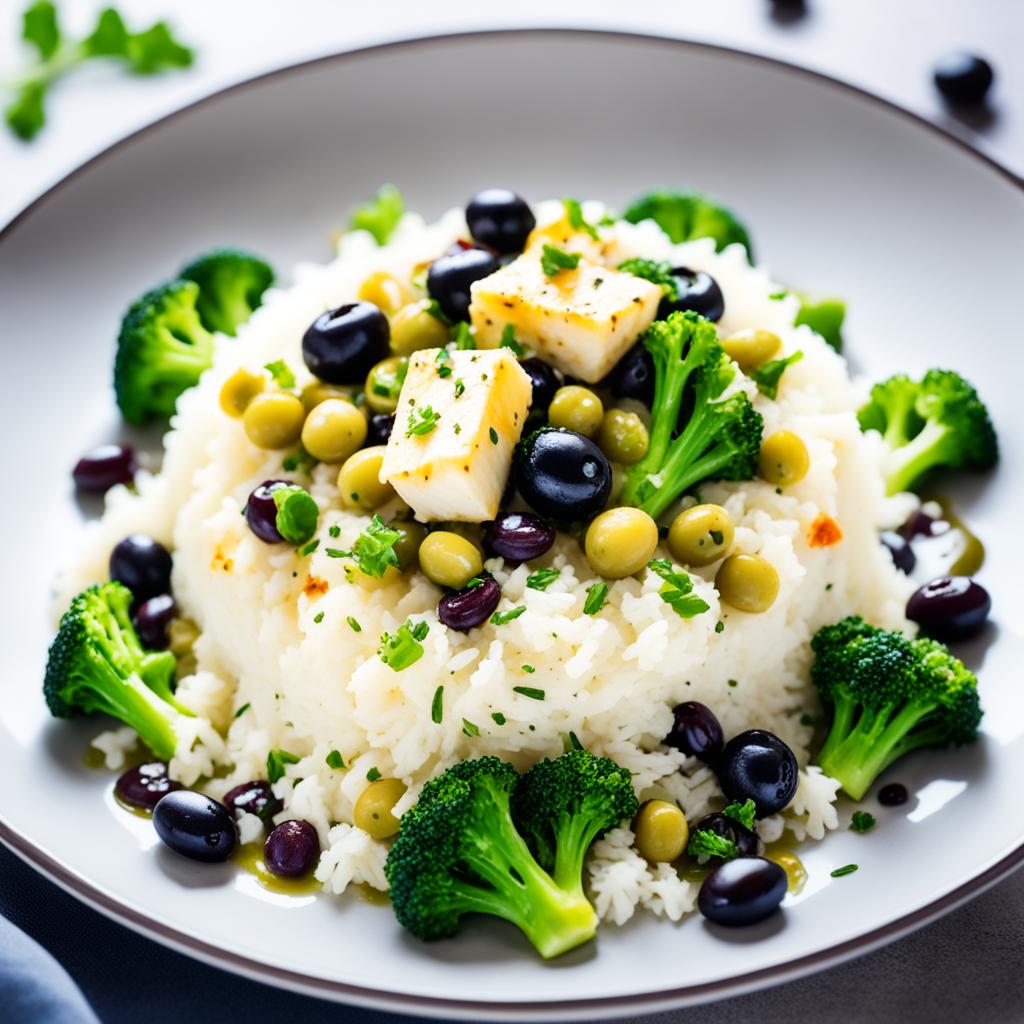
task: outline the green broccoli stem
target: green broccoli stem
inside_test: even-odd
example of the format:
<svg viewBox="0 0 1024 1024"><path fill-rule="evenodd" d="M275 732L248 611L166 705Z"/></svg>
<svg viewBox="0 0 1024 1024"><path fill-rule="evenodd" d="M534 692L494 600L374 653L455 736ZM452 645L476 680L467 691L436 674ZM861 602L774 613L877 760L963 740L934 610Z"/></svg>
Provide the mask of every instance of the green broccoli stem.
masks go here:
<svg viewBox="0 0 1024 1024"><path fill-rule="evenodd" d="M916 480L930 469L943 463L947 455L942 450L943 443L952 432L948 426L929 420L921 431L909 442L890 443L892 450L886 461L886 474L887 494L891 495L909 490ZM889 443L889 430L884 437Z"/></svg>
<svg viewBox="0 0 1024 1024"><path fill-rule="evenodd" d="M585 898L583 887L583 872L586 855L591 845L601 830L600 823L585 814L562 815L555 829L556 839L555 861L552 875L559 888Z"/></svg>
<svg viewBox="0 0 1024 1024"><path fill-rule="evenodd" d="M834 718L828 737L817 758L817 763L827 775L839 781L844 791L855 800L861 799L881 772L912 749L941 741L941 737L926 728L912 732L938 705L933 702L924 703L914 702L901 706L887 705L875 710L864 708L854 700L838 694L836 698Z"/></svg>
<svg viewBox="0 0 1024 1024"><path fill-rule="evenodd" d="M473 839L466 844L466 865L492 887L493 891L456 881L455 890L466 910L487 913L503 918L521 929L544 959L557 956L591 939L597 931L596 912L583 894L581 880L571 889L562 888L537 864L525 842L513 825L509 814L498 812L477 823L470 830Z"/></svg>
<svg viewBox="0 0 1024 1024"><path fill-rule="evenodd" d="M247 284L232 282L231 286L223 286L215 297L208 302L201 296L197 305L212 330L231 336L235 335L237 325L246 322L253 314L253 307L248 298L247 291Z"/></svg>

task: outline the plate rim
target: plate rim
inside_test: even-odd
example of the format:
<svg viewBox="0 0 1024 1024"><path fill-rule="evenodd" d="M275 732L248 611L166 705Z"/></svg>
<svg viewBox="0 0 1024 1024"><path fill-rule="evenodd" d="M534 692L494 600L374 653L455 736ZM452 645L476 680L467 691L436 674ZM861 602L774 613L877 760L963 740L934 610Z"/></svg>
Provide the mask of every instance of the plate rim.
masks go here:
<svg viewBox="0 0 1024 1024"><path fill-rule="evenodd" d="M867 953L901 937L967 902L1024 865L1024 842L947 893L909 913L855 937L780 964L713 981L634 994L565 1000L488 1002L401 993L323 978L267 963L217 946L147 915L122 898L81 877L73 868L40 847L0 815L0 842L55 884L102 914L140 934L201 961L254 980L325 999L421 1016L517 1020L609 1017L627 1010L653 1012L724 998L785 982ZM404 37L351 48L270 69L219 88L140 126L74 167L22 208L0 230L0 244L6 241L25 220L86 171L165 124L224 97L262 83L325 64L401 48L498 37L548 37L561 35L633 41L711 52L772 67L813 80L894 114L965 152L1024 195L1024 177L955 133L919 114L855 84L782 59L733 46L645 32L572 26L483 29Z"/></svg>

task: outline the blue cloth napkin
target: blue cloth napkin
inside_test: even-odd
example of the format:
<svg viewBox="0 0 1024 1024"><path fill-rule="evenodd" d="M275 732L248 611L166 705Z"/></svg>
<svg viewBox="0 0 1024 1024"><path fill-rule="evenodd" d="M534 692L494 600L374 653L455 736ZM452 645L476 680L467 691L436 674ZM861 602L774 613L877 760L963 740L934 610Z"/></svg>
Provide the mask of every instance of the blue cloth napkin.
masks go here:
<svg viewBox="0 0 1024 1024"><path fill-rule="evenodd" d="M69 976L49 953L4 918L0 917L0 1016L5 1024L98 1024L98 1020Z"/></svg>

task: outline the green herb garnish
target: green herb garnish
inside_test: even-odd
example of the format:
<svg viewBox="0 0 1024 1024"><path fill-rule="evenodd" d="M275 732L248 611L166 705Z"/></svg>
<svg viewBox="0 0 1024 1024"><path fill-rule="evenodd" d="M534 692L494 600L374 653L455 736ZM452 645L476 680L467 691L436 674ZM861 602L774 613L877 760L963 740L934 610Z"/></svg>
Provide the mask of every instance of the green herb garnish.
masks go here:
<svg viewBox="0 0 1024 1024"><path fill-rule="evenodd" d="M691 618L708 610L710 606L698 595L693 593L693 583L689 576L666 559L656 559L648 563L648 568L665 581L659 592L662 600L669 604L678 615L685 619Z"/></svg>
<svg viewBox="0 0 1024 1024"><path fill-rule="evenodd" d="M399 568L400 561L394 545L401 539L402 534L388 524L376 513L370 523L360 534L353 546L351 553L361 571L368 576L382 579L390 566Z"/></svg>
<svg viewBox="0 0 1024 1024"><path fill-rule="evenodd" d="M325 614L322 610L314 615L313 622L316 624L320 624L324 620Z"/></svg>
<svg viewBox="0 0 1024 1024"><path fill-rule="evenodd" d="M876 826L876 819L871 813L862 811L854 811L851 818L850 830L862 834L870 831Z"/></svg>
<svg viewBox="0 0 1024 1024"><path fill-rule="evenodd" d="M408 619L392 635L386 632L381 636L377 652L382 662L396 672L401 671L418 661L423 655L423 648L420 642L425 636L430 627L424 622L418 623L414 628Z"/></svg>
<svg viewBox="0 0 1024 1024"><path fill-rule="evenodd" d="M424 436L430 433L435 429L440 418L440 414L435 412L430 405L414 408L409 414L407 422L407 428L405 433L406 439L415 436Z"/></svg>
<svg viewBox="0 0 1024 1024"><path fill-rule="evenodd" d="M526 673L531 674L535 673L536 670L534 666L529 664L521 664L521 670Z"/></svg>
<svg viewBox="0 0 1024 1024"><path fill-rule="evenodd" d="M837 878L845 876L856 872L860 867L856 864L848 864L834 870L830 873L830 877Z"/></svg>
<svg viewBox="0 0 1024 1024"><path fill-rule="evenodd" d="M513 691L531 699L542 701L545 699L545 690L523 686L513 686Z"/></svg>
<svg viewBox="0 0 1024 1024"><path fill-rule="evenodd" d="M265 364L264 369L269 372L275 383L281 388L287 390L296 387L296 378L294 373L285 361L280 359Z"/></svg>
<svg viewBox="0 0 1024 1024"><path fill-rule="evenodd" d="M585 614L593 616L599 612L604 606L607 600L608 588L607 584L599 582L591 585L587 590L587 594L583 609Z"/></svg>
<svg viewBox="0 0 1024 1024"><path fill-rule="evenodd" d="M525 604L504 612L495 612L490 619L491 624L498 625L506 624L522 615L526 610Z"/></svg>
<svg viewBox="0 0 1024 1024"><path fill-rule="evenodd" d="M240 707L238 709L234 714L234 718L237 719L247 711L251 707L251 703L247 702Z"/></svg>
<svg viewBox="0 0 1024 1024"><path fill-rule="evenodd" d="M471 738L476 737L480 735L480 731L478 726L463 717L462 722L462 730L464 735Z"/></svg>
<svg viewBox="0 0 1024 1024"><path fill-rule="evenodd" d="M357 633L361 632L362 630L361 624L352 616L348 616L346 620L348 624L353 631Z"/></svg>
<svg viewBox="0 0 1024 1024"><path fill-rule="evenodd" d="M802 359L804 355L800 350L787 357L769 361L756 368L750 370L749 375L755 382L759 390L767 397L774 400L777 396L780 381L783 373L788 367Z"/></svg>
<svg viewBox="0 0 1024 1024"><path fill-rule="evenodd" d="M308 453L300 441L297 447L285 456L282 462L283 469L289 472L300 472L308 474L318 465L318 460Z"/></svg>
<svg viewBox="0 0 1024 1024"><path fill-rule="evenodd" d="M308 556L315 552L319 546L321 540L315 539L306 544L300 551L301 556Z"/></svg>
<svg viewBox="0 0 1024 1024"><path fill-rule="evenodd" d="M454 390L455 398L457 399L462 396L465 390L465 385L462 379L459 378L454 381ZM456 426L460 426L457 423Z"/></svg>
<svg viewBox="0 0 1024 1024"><path fill-rule="evenodd" d="M285 775L285 765L299 763L300 757L284 750L276 749L270 751L267 758L267 778L271 784L276 783Z"/></svg>
<svg viewBox="0 0 1024 1024"><path fill-rule="evenodd" d="M542 249L541 266L545 275L551 277L565 270L575 269L578 265L580 258L580 254L571 254L545 243Z"/></svg>
<svg viewBox="0 0 1024 1024"><path fill-rule="evenodd" d="M341 754L338 750L331 750L325 759L326 764L331 768L336 770L343 769L345 766L344 760Z"/></svg>
<svg viewBox="0 0 1024 1024"><path fill-rule="evenodd" d="M752 829L754 824L756 813L756 806L753 800L748 799L741 804L737 802L731 802L724 808L722 813L736 821L748 829Z"/></svg>
<svg viewBox="0 0 1024 1024"><path fill-rule="evenodd" d="M714 857L723 860L732 860L739 854L734 841L709 829L701 829L691 835L687 848L687 853L698 860L702 864Z"/></svg>
<svg viewBox="0 0 1024 1024"><path fill-rule="evenodd" d="M644 279L661 287L666 297L673 299L678 298L679 288L679 281L672 273L672 266L669 262L642 258L631 258L619 264L618 270L625 272Z"/></svg>
<svg viewBox="0 0 1024 1024"><path fill-rule="evenodd" d="M277 511L275 525L282 538L287 542L297 546L306 544L313 536L317 527L319 509L314 499L304 488L294 485L281 487L271 492Z"/></svg>
<svg viewBox="0 0 1024 1024"><path fill-rule="evenodd" d="M379 245L383 245L388 241L404 212L404 201L401 193L394 185L384 184L379 189L374 199L356 208L350 219L350 227L354 230L366 230L372 235Z"/></svg>
<svg viewBox="0 0 1024 1024"><path fill-rule="evenodd" d="M560 577L560 571L556 569L541 569L532 573L527 577L526 584L526 588L543 591Z"/></svg>
<svg viewBox="0 0 1024 1024"><path fill-rule="evenodd" d="M431 719L436 724L441 724L443 717L443 699L444 689L443 685L439 685L436 689L431 704Z"/></svg>
<svg viewBox="0 0 1024 1024"><path fill-rule="evenodd" d="M493 426L489 428L489 438L492 445L497 445L499 442L499 435Z"/></svg>
<svg viewBox="0 0 1024 1024"><path fill-rule="evenodd" d="M442 378L449 378L453 372L450 355L446 348L440 348L435 359L438 375Z"/></svg>
<svg viewBox="0 0 1024 1024"><path fill-rule="evenodd" d="M455 325L454 330L453 341L457 350L473 350L477 347L469 322L461 321Z"/></svg>
<svg viewBox="0 0 1024 1024"><path fill-rule="evenodd" d="M507 720L503 713L499 712L495 712L491 714L492 720L499 726L506 724Z"/></svg>
<svg viewBox="0 0 1024 1024"><path fill-rule="evenodd" d="M373 782L378 781L382 777L381 773L377 767L373 767L367 771L366 777L368 781Z"/></svg>
<svg viewBox="0 0 1024 1024"><path fill-rule="evenodd" d="M500 342L499 347L504 348L509 348L515 355L520 356L524 355L526 350L516 339L515 334L515 327L511 324L505 324Z"/></svg>
<svg viewBox="0 0 1024 1024"><path fill-rule="evenodd" d="M563 203L565 213L570 224L575 230L584 230L594 240L598 240L599 236L596 228L585 220L580 202L573 198L564 198Z"/></svg>

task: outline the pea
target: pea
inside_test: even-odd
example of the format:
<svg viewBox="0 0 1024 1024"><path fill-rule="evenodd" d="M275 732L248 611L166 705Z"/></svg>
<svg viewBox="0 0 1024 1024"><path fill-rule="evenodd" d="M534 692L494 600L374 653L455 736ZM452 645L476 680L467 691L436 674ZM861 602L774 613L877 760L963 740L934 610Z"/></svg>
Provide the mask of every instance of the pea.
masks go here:
<svg viewBox="0 0 1024 1024"><path fill-rule="evenodd" d="M265 384L265 378L261 375L255 375L245 369L238 369L223 383L219 397L219 401L222 411L232 418L238 419L242 417L246 409L254 398L264 390Z"/></svg>
<svg viewBox="0 0 1024 1024"><path fill-rule="evenodd" d="M701 504L685 510L677 516L671 525L668 536L668 546L673 556L679 561L687 565L699 567L708 565L725 556L734 539L734 526L728 512L720 506L712 504Z"/></svg>
<svg viewBox="0 0 1024 1024"><path fill-rule="evenodd" d="M414 521L410 520L401 522L393 521L389 525L400 533L400 539L394 544L394 549L399 558L400 565L403 572L408 571L416 562L420 546L427 535L425 527Z"/></svg>
<svg viewBox="0 0 1024 1024"><path fill-rule="evenodd" d="M629 465L636 463L646 455L649 443L649 436L647 428L637 413L619 409L611 409L604 414L598 434L598 444L609 460Z"/></svg>
<svg viewBox="0 0 1024 1024"><path fill-rule="evenodd" d="M636 508L621 507L604 511L593 520L587 530L584 542L585 554L590 567L601 576L610 579L624 578L637 572L651 560L659 539L657 524L648 514Z"/></svg>
<svg viewBox="0 0 1024 1024"><path fill-rule="evenodd" d="M576 385L570 385L559 388L556 392L548 410L548 420L554 426L569 429L588 437L595 435L601 426L604 412L601 400L595 393L586 388Z"/></svg>
<svg viewBox="0 0 1024 1024"><path fill-rule="evenodd" d="M407 358L394 356L380 362L373 367L367 376L365 387L366 402L372 411L379 413L391 413L395 411L407 370Z"/></svg>
<svg viewBox="0 0 1024 1024"><path fill-rule="evenodd" d="M809 454L805 443L798 435L790 431L785 430L775 432L763 440L759 458L759 471L763 479L779 487L790 486L799 482L806 476L810 465Z"/></svg>
<svg viewBox="0 0 1024 1024"><path fill-rule="evenodd" d="M332 463L342 462L361 447L366 438L367 428L366 417L351 403L342 399L328 399L315 407L306 418L301 435L303 445L309 454L323 462Z"/></svg>
<svg viewBox="0 0 1024 1024"><path fill-rule="evenodd" d="M435 531L428 534L421 543L418 554L421 571L435 584L457 590L464 588L467 582L482 571L483 565L481 554L470 541L453 532L445 531Z"/></svg>
<svg viewBox="0 0 1024 1024"><path fill-rule="evenodd" d="M394 807L405 793L407 788L400 780L393 778L383 778L370 783L362 792L355 802L353 809L353 821L356 826L369 834L372 838L380 840L395 835L399 829L399 821L393 814Z"/></svg>
<svg viewBox="0 0 1024 1024"><path fill-rule="evenodd" d="M758 367L773 357L781 347L781 340L774 332L758 329L748 329L733 334L723 339L722 344L727 355L734 360L743 372L747 372Z"/></svg>
<svg viewBox="0 0 1024 1024"><path fill-rule="evenodd" d="M777 571L772 564L760 556L748 554L734 554L725 559L716 575L715 584L722 600L739 610L750 613L762 613L769 609L777 597L780 583Z"/></svg>
<svg viewBox="0 0 1024 1024"><path fill-rule="evenodd" d="M360 287L357 297L361 300L371 302L386 314L390 315L400 308L405 300L406 290L402 283L393 275L383 271L373 273L365 279Z"/></svg>
<svg viewBox="0 0 1024 1024"><path fill-rule="evenodd" d="M302 434L305 411L300 400L293 395L284 393L263 393L255 396L245 409L243 416L243 426L250 441L258 447L265 449L282 449L294 445Z"/></svg>
<svg viewBox="0 0 1024 1024"><path fill-rule="evenodd" d="M391 485L380 481L379 475L386 446L380 445L361 449L350 456L341 467L338 477L338 487L342 503L350 507L373 511L389 501L395 493Z"/></svg>
<svg viewBox="0 0 1024 1024"><path fill-rule="evenodd" d="M451 338L448 327L428 311L430 304L428 299L406 305L397 311L391 321L390 346L395 355L406 356L420 349L444 347Z"/></svg>
<svg viewBox="0 0 1024 1024"><path fill-rule="evenodd" d="M651 862L673 862L681 856L688 842L689 832L686 817L676 804L662 800L651 800L642 805L634 821L634 830L637 848L641 855Z"/></svg>
<svg viewBox="0 0 1024 1024"><path fill-rule="evenodd" d="M311 412L316 406L329 399L340 399L353 402L353 390L332 385L316 380L304 386L300 393L300 398L307 413Z"/></svg>

